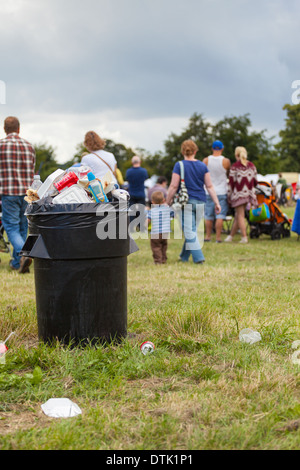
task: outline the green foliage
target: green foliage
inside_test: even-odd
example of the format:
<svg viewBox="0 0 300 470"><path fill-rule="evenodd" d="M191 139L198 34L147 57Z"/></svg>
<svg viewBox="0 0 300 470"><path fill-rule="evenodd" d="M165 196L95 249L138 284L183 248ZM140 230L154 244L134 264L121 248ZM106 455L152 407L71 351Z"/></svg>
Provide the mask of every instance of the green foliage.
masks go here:
<svg viewBox="0 0 300 470"><path fill-rule="evenodd" d="M274 152L272 146L272 138L267 138L264 130L260 132L251 130L251 121L248 114L236 117L235 116L227 117L216 123L212 130L212 140L221 140L225 146L224 155L231 160L233 164L235 161L234 155L236 146L244 146L247 150L249 159L256 167L259 173L263 174L277 172L279 161Z"/></svg>
<svg viewBox="0 0 300 470"><path fill-rule="evenodd" d="M10 340L5 365L0 366L0 450L104 450L119 449L123 451L159 449L222 450L294 450L299 448L299 366L291 362L292 342L299 338L299 251L296 233L292 233L290 238L274 241L266 236L253 240L247 245L240 245L238 241L228 244L207 243L204 247L206 262L202 265L176 263L183 241L171 238L168 248L168 263L162 266L154 265L148 240L138 240L139 251L128 257L128 337L121 343L75 346L56 343L50 346L38 340L33 271L23 277L8 269L9 254L1 253L0 274L1 289L0 308L0 338L6 338L11 331L17 332ZM41 405L51 398L67 397L80 407L83 415L68 419L53 419L42 414ZM248 326L260 332L263 340L252 345L240 342L238 332ZM144 340L154 341L155 352L144 356L139 349ZM285 208L289 217L293 217L295 206Z"/></svg>
<svg viewBox="0 0 300 470"><path fill-rule="evenodd" d="M47 177L50 174L60 166L56 160L55 151L52 146L45 143L35 145L36 159L36 173L39 173L43 182Z"/></svg>
<svg viewBox="0 0 300 470"><path fill-rule="evenodd" d="M275 147L279 153L280 158L281 162L280 167L280 171L300 172L300 104L294 105L286 104L282 109L287 111L286 125L284 130L280 131L279 135L281 139Z"/></svg>
<svg viewBox="0 0 300 470"><path fill-rule="evenodd" d="M243 146L247 149L249 158L255 165L260 174L275 173L282 170L289 171L300 171L300 132L298 131L300 122L300 105L291 106L287 105L283 108L288 110L287 128L280 132L281 142L273 146L273 138L266 137L266 130L258 131L253 130L249 114L238 116L226 116L215 124L210 123L202 114L195 113L190 117L187 127L179 134L171 133L164 143L164 150L153 154L142 148L133 149L121 143L117 143L110 139L106 139L106 145L105 150L114 154L119 168L125 180L126 171L131 165L131 159L136 154L142 158L142 164L147 170L150 176L154 174L166 176L170 182L174 164L183 158L181 154L181 145L184 140L193 139L199 148L197 159L202 160L210 154L212 142L217 139L221 140L224 144L224 155L233 162L235 161L234 154L236 146ZM81 161L82 155L87 151L83 143L79 143L72 159L59 166L56 160L54 149L46 144L36 145L37 159L37 171L40 171L42 180L58 167L67 168Z"/></svg>
<svg viewBox="0 0 300 470"><path fill-rule="evenodd" d="M183 158L180 151L183 140L192 139L198 145L199 151L196 158L202 160L210 154L212 142L217 139L224 143L224 155L234 163L234 153L236 146L244 146L248 152L249 160L254 163L259 173L264 174L285 171L300 172L300 105L291 105L287 104L282 108L287 111L286 125L285 129L280 131L279 135L281 139L277 144L273 144L274 137L266 137L266 130L258 131L252 129L252 124L248 113L240 116L226 116L215 124L211 123L204 118L202 114L195 113L190 117L187 127L179 134L171 133L164 143L164 150L152 154L144 149L140 148L134 150L121 143L117 143L110 139L106 140L105 150L114 154L119 168L125 178L126 171L131 165L131 159L136 153L142 158L144 167L148 170L149 176L154 174L166 176L170 182L174 164ZM83 143L78 144L73 158L62 165L57 164L55 152L52 146L44 143L36 145L36 172L40 172L42 180L59 167L67 168L81 161L82 155L86 150Z"/></svg>
<svg viewBox="0 0 300 470"><path fill-rule="evenodd" d="M233 162L235 161L234 154L236 146L245 146L248 152L249 160L256 165L258 172L264 174L278 171L279 165L279 160L273 149L272 138L267 138L264 130L260 132L251 130L251 121L248 114L240 116L226 116L214 125L205 120L202 114L194 113L190 119L187 127L178 135L173 132L165 142L165 152L156 154L148 158L148 162L152 167L156 166L157 174L166 176L170 180L174 164L179 160L183 158L180 151L182 142L187 139L192 139L197 145L199 149L197 157L200 161L211 154L211 146L214 140L221 140L224 144L224 155Z"/></svg>
<svg viewBox="0 0 300 470"><path fill-rule="evenodd" d="M184 129L182 133L179 135L172 133L164 143L165 149L164 154L155 154L154 159L159 163L158 170L159 168L158 174L165 176L170 180L172 172L174 166L177 161L182 159L181 150L181 145L184 140L191 139L197 144L199 149L198 158L202 160L206 156L209 154L212 141L211 142L210 124L204 120L203 115L194 113L190 118L188 127Z"/></svg>
<svg viewBox="0 0 300 470"><path fill-rule="evenodd" d="M115 142L109 139L106 140L106 145L105 150L109 152L113 153L117 161L118 166L124 177L126 172L126 171L131 165L131 159L135 154L133 150L131 148L119 143L115 143Z"/></svg>
<svg viewBox="0 0 300 470"><path fill-rule="evenodd" d="M40 384L43 378L43 375L40 367L36 367L32 373L25 373L24 375L20 375L12 373L3 372L0 376L0 391L6 391L12 388L18 388L23 389L29 386L34 386Z"/></svg>

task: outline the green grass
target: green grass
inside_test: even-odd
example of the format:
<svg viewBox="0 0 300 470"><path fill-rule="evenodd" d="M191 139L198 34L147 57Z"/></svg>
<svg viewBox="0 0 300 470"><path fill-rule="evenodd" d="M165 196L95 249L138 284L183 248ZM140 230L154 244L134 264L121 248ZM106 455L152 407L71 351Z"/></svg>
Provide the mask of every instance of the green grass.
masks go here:
<svg viewBox="0 0 300 470"><path fill-rule="evenodd" d="M198 450L202 449L245 450L294 450L299 448L300 438L299 366L291 363L292 342L300 338L300 296L299 291L300 269L300 243L293 232L291 238L273 242L267 235L242 246L237 242L226 244L207 243L204 247L206 262L202 265L177 263L181 240L169 240L168 265L158 266L153 265L149 240L138 240L140 251L128 257L128 336L122 344L103 345L72 348L57 344L50 347L38 341L33 270L26 276L8 270L8 255L1 254L0 273L0 339L6 338L12 330L17 333L10 340L5 365L0 366L0 450L88 449L107 450ZM52 419L42 413L41 404L53 397L69 397L82 409L82 415L71 419ZM262 341L253 345L240 343L238 332L247 326L261 332ZM140 344L147 339L154 342L156 348L153 354L145 356L140 352ZM292 217L293 207L285 210Z"/></svg>

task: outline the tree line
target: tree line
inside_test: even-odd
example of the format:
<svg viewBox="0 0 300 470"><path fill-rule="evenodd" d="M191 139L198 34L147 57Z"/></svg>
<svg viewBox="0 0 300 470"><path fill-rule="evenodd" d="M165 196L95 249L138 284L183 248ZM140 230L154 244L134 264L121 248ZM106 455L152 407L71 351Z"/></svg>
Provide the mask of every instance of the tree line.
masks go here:
<svg viewBox="0 0 300 470"><path fill-rule="evenodd" d="M279 141L274 144L275 136L267 137L266 130L258 131L253 131L250 115L246 114L239 116L226 116L215 124L208 122L202 114L195 113L190 117L187 127L179 134L172 133L164 142L164 150L152 154L145 149L139 148L134 150L120 143L107 139L105 149L115 155L119 168L125 177L126 170L131 166L131 159L136 153L143 158L143 166L147 169L150 176L154 174L166 177L170 181L175 162L183 158L180 152L181 143L187 139L193 139L199 148L197 158L202 160L211 153L211 145L214 140L221 140L224 145L224 155L234 163L234 151L237 146L243 146L247 149L250 161L254 163L259 173L263 174L283 172L300 172L300 104L294 105L286 104L282 109L286 111L285 128L279 132ZM86 151L82 142L76 148L73 158L63 164L57 162L54 148L48 144L41 144L35 145L36 153L36 171L40 173L42 180L58 168L67 168L80 161L82 153Z"/></svg>

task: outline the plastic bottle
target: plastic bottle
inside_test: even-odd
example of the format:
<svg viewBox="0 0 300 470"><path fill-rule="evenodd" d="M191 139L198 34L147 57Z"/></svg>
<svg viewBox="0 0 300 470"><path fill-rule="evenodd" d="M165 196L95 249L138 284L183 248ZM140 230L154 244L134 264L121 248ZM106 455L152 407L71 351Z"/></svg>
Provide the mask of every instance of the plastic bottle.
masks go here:
<svg viewBox="0 0 300 470"><path fill-rule="evenodd" d="M107 197L103 189L103 187L100 181L98 181L93 173L89 172L87 175L89 182L90 182L88 188L90 191L96 203L103 202L109 202Z"/></svg>
<svg viewBox="0 0 300 470"><path fill-rule="evenodd" d="M40 175L34 175L34 179L30 187L30 188L34 190L38 190L42 185L43 184L40 178Z"/></svg>

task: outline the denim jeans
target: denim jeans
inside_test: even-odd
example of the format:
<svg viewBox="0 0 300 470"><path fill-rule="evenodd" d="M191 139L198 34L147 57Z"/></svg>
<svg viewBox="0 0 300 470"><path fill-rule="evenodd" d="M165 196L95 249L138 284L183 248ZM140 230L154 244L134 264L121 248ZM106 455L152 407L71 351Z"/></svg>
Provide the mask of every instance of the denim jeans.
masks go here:
<svg viewBox="0 0 300 470"><path fill-rule="evenodd" d="M181 223L183 232L185 239L180 256L181 260L185 262L189 260L190 255L192 255L193 262L197 263L205 260L201 247L197 232L198 227L200 222L204 215L204 202L198 201L193 199L189 199L188 203L184 207L184 208L181 212Z"/></svg>
<svg viewBox="0 0 300 470"><path fill-rule="evenodd" d="M24 196L18 196L2 195L1 199L2 201L2 220L3 226L9 240L13 247L13 258L10 265L17 270L20 266L20 258L19 253L22 249L25 243L27 236L28 225L26 216L24 214L28 203L24 200Z"/></svg>

